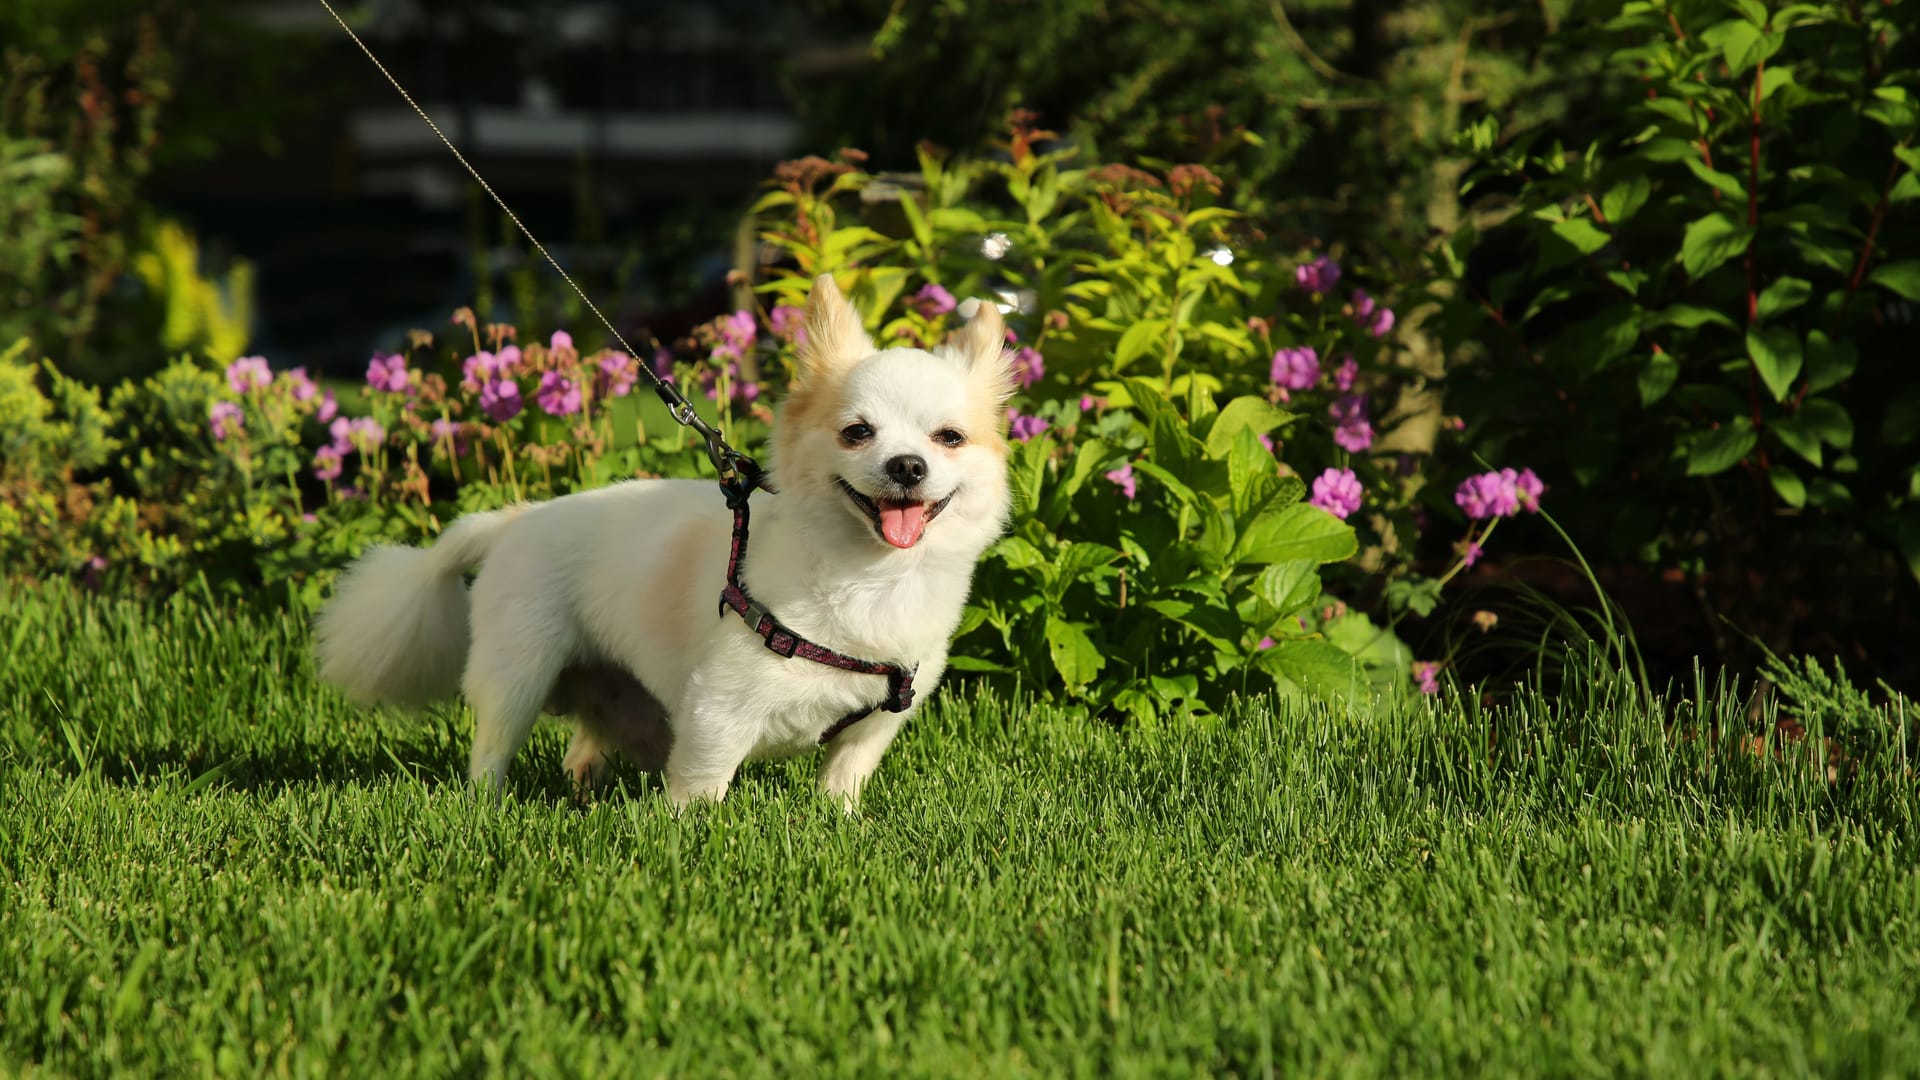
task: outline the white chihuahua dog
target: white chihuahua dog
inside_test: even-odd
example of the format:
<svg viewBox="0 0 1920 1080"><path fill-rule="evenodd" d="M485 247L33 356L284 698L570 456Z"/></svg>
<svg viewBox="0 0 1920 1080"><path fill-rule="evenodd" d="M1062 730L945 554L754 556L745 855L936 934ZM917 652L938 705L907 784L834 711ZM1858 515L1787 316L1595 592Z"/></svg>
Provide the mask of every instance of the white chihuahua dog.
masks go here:
<svg viewBox="0 0 1920 1080"><path fill-rule="evenodd" d="M346 572L317 624L320 674L358 701L420 705L465 691L477 719L469 773L475 782L499 784L542 710L573 715L576 725L564 766L582 787L599 781L613 752L665 774L667 795L678 808L697 798L722 799L743 760L796 754L826 741L820 786L850 809L912 708L892 671L923 696L938 684L979 556L1003 532L1010 505L1002 414L1012 386L1000 316L989 302L945 345L932 349L877 350L829 275L820 276L811 293L794 386L775 419L769 480L779 494L754 497L751 542L738 569L739 598L723 607L734 518L712 480L642 480L459 519L430 548L374 547ZM868 664L851 670L817 654ZM479 566L470 590L462 575Z"/></svg>

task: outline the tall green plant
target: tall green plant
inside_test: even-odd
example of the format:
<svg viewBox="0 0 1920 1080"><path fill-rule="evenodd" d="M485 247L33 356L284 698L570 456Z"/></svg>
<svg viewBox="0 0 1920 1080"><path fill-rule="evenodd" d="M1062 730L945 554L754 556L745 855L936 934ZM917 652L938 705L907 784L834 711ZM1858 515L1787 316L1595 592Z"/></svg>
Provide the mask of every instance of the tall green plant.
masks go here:
<svg viewBox="0 0 1920 1080"><path fill-rule="evenodd" d="M1586 543L1698 574L1715 607L1785 634L1788 595L1821 604L1832 566L1865 574L1867 595L1887 587L1873 572L1891 555L1920 577L1920 382L1913 379L1913 319L1920 300L1920 145L1920 12L1911 5L1664 0L1628 3L1566 40L1634 78L1618 90L1616 119L1600 137L1575 147L1482 118L1464 138L1480 162L1471 186L1499 225L1463 228L1437 255L1451 349L1461 364L1449 400L1469 418L1481 446L1523 454L1587 493L1569 515Z"/></svg>

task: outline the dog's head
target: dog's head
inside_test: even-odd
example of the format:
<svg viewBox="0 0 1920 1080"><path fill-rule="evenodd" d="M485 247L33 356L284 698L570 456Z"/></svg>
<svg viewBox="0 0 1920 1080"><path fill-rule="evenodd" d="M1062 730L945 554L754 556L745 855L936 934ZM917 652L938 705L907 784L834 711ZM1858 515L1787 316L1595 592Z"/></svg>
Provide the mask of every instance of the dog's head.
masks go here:
<svg viewBox="0 0 1920 1080"><path fill-rule="evenodd" d="M794 385L775 423L773 475L783 499L798 499L814 522L889 549L976 554L1002 530L1009 507L1003 409L1013 387L1001 318L992 304L980 303L975 317L935 350L899 349L876 351L853 306L841 294L830 275L819 276L810 295Z"/></svg>

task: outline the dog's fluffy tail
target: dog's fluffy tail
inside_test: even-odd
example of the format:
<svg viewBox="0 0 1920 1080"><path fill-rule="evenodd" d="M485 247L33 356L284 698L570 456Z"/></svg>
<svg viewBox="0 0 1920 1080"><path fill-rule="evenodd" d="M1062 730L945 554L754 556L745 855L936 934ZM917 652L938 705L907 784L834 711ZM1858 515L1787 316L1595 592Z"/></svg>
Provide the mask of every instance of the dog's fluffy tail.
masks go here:
<svg viewBox="0 0 1920 1080"><path fill-rule="evenodd" d="M518 513L518 509L464 515L452 524L430 548L379 546L367 550L341 577L315 624L320 677L342 689L351 699L364 704L383 702L419 707L457 693L469 645L468 596L462 572L483 560L500 531Z"/></svg>

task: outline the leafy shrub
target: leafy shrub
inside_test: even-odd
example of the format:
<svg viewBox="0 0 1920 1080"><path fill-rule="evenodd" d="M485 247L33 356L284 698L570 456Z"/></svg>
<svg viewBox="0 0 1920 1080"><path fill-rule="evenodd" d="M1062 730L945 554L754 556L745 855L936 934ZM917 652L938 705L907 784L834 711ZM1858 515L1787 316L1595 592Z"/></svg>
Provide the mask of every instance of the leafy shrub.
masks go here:
<svg viewBox="0 0 1920 1080"><path fill-rule="evenodd" d="M1470 520L1448 575L1471 562L1499 519L1539 506L1531 473L1486 473L1450 490L1425 482L1417 454L1389 447L1418 377L1398 362L1392 309L1353 284L1327 255L1268 260L1260 231L1218 202L1224 184L1206 169L1073 168L1067 155L1033 153L1031 128L1015 127L1008 161L952 160L928 151L915 184L816 159L788 164L758 210L785 261L758 286L770 305L722 317L648 361L694 391L739 446L754 448L772 417L763 391L788 373L806 285L817 272L835 272L882 344L934 343L961 317L955 293L997 298L1008 311L1020 392L1009 415L1016 514L1011 535L990 550L956 648L956 669L1060 691L1127 717L1216 708L1227 693L1264 687L1328 698L1435 689L1437 665L1417 665L1390 625L1398 613L1430 606L1443 581L1414 573L1414 550L1429 514ZM78 528L11 553L13 565L71 570L75 562L163 587L198 574L215 587L246 590L273 583L316 598L330 569L373 539L422 540L459 512L566 493L631 475L707 475L704 452L685 432L632 398L640 361L615 350L582 350L565 331L522 344L514 326L483 323L463 309L444 341L416 330L401 353L375 355L356 399L255 358L182 360L111 395L104 422L117 451L62 474L36 473L42 490L87 486L138 501L139 515L115 538ZM1385 598L1383 623L1323 593L1323 577L1339 590L1371 589ZM850 207L879 207L872 223L841 223Z"/></svg>
<svg viewBox="0 0 1920 1080"><path fill-rule="evenodd" d="M1713 591L1712 607L1783 633L1811 609L1834 599L1850 578L1865 578L1861 599L1885 595L1891 554L1920 575L1920 385L1911 376L1913 305L1920 302L1920 221L1916 221L1920 14L1910 5L1686 1L1613 5L1613 18L1565 38L1567 50L1607 55L1632 83L1614 87L1606 131L1585 146L1564 147L1541 132L1506 134L1488 119L1466 133L1487 228L1464 227L1437 255L1448 347L1457 359L1448 399L1468 420L1470 440L1490 456L1524 456L1583 493L1569 520L1588 547L1687 570Z"/></svg>
<svg viewBox="0 0 1920 1080"><path fill-rule="evenodd" d="M1325 254L1269 260L1261 231L1221 204L1224 182L1202 166L1174 166L1160 175L1121 165L1075 169L1070 152L1036 153L1040 133L1017 116L1004 160L956 160L924 147L918 176L868 175L852 160L790 162L757 208L785 262L762 287L782 322L820 271L853 276L850 294L883 344L930 343L946 330L957 294L995 297L1009 316L1022 390L1011 414L1017 506L1012 535L990 551L956 650L958 666L1009 672L1142 718L1172 707L1210 707L1225 693L1270 682L1289 692L1342 695L1406 686L1415 665L1390 628L1321 595L1322 567L1367 550L1360 563L1326 571L1345 586L1378 588L1392 613L1430 609L1440 583L1412 570L1422 518L1467 509L1422 477L1418 455L1387 447L1420 380L1395 351L1393 310L1350 282ZM1479 531L1461 542L1458 561L1471 561L1494 520L1522 508L1517 494L1496 512L1473 502ZM1416 676L1423 690L1435 684L1430 664ZM1519 473L1489 481L1511 493Z"/></svg>

